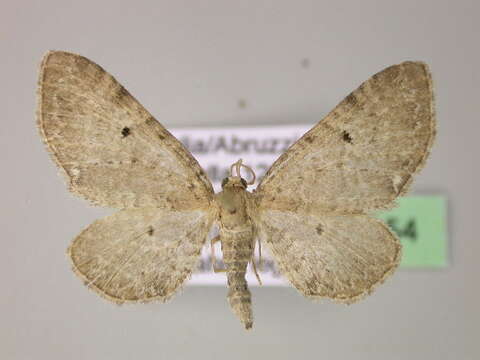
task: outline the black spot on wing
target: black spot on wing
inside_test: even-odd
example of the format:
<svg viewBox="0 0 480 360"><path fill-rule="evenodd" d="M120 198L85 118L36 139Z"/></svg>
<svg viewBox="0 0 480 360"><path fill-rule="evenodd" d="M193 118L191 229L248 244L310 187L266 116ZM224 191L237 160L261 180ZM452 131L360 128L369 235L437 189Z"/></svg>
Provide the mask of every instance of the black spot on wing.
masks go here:
<svg viewBox="0 0 480 360"><path fill-rule="evenodd" d="M147 233L150 237L151 236L154 234L154 230L152 226L151 225L147 231Z"/></svg>
<svg viewBox="0 0 480 360"><path fill-rule="evenodd" d="M342 133L342 137L345 142L352 144L353 139L352 138L350 134L347 131L343 131Z"/></svg>

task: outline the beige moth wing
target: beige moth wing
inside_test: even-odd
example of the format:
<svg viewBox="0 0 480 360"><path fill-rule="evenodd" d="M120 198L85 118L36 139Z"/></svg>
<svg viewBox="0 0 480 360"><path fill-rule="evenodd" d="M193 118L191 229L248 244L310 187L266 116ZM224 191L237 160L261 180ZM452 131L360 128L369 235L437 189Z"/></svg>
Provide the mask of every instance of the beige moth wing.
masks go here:
<svg viewBox="0 0 480 360"><path fill-rule="evenodd" d="M430 72L425 64L418 62L406 62L388 68L376 74L349 95L328 115L288 149L272 166L259 184L257 192L261 198L262 207L282 210L348 214L365 213L393 206L395 198L407 191L414 174L422 168L427 157L435 136L435 121L433 92Z"/></svg>
<svg viewBox="0 0 480 360"><path fill-rule="evenodd" d="M125 209L93 223L75 239L68 251L76 274L90 287L104 297L117 303L168 299L180 286L194 269L214 218L212 185L203 170L185 147L159 123L109 74L99 66L84 57L66 52L53 51L46 54L42 62L39 76L37 120L41 135L57 165L66 176L71 191L97 205Z"/></svg>
<svg viewBox="0 0 480 360"><path fill-rule="evenodd" d="M273 165L262 180L256 192L258 208L258 231L269 247L281 270L294 286L306 296L315 298L326 297L348 303L360 299L395 270L400 261L401 245L395 235L381 222L368 216L373 211L392 207L396 198L406 192L414 174L422 168L428 155L435 136L435 123L434 102L431 76L427 66L420 62L404 62L379 72L344 99L336 108L288 149Z"/></svg>
<svg viewBox="0 0 480 360"><path fill-rule="evenodd" d="M84 57L66 52L54 51L46 54L42 62L39 76L37 118L41 135L56 163L66 176L71 191L95 204L114 208L145 207L151 206L177 210L206 207L213 196L212 185L198 163L179 141L148 113L140 103L132 97L126 89L101 67Z"/></svg>
<svg viewBox="0 0 480 360"><path fill-rule="evenodd" d="M120 211L110 216L96 221L83 231L74 241L68 250L75 273L92 289L105 298L116 303L166 301L180 288L198 263L201 250L212 224L212 218L209 213L200 210L182 211L171 211L154 208L132 208Z"/></svg>
<svg viewBox="0 0 480 360"><path fill-rule="evenodd" d="M275 210L264 210L262 214L261 233L262 240L268 244L280 270L295 287L299 291L305 296L315 299L330 298L338 302L351 303L362 298L369 293L395 270L401 258L401 245L389 228L379 220L366 215L307 214Z"/></svg>

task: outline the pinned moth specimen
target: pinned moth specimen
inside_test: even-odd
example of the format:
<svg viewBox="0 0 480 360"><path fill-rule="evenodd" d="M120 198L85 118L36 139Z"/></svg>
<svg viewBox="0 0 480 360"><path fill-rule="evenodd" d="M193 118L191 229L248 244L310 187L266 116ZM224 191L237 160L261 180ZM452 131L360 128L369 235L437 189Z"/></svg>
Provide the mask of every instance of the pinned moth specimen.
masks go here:
<svg viewBox="0 0 480 360"><path fill-rule="evenodd" d="M42 62L39 78L37 118L41 135L57 165L65 175L71 191L97 205L119 209L117 213L94 222L76 237L68 250L74 271L89 287L105 298L118 304L167 300L178 291L198 264L200 253L214 224L219 226L219 235L212 242L220 241L229 288L228 302L247 330L252 327L251 297L245 278L246 266L253 261L254 248L259 240L267 245L281 272L300 293L311 299L329 298L342 303L353 303L368 294L394 272L401 258L401 243L386 225L372 216L375 211L392 207L396 198L407 191L414 175L423 167L435 136L435 120L432 81L427 65L420 62L406 62L389 67L373 76L348 96L330 113L295 143L274 163L253 192L246 191L249 183L241 177L241 168L254 172L240 161L232 165L231 174L223 181L222 191L216 194L204 171L184 146L161 125L130 93L102 68L84 57L66 52L48 52Z"/></svg>

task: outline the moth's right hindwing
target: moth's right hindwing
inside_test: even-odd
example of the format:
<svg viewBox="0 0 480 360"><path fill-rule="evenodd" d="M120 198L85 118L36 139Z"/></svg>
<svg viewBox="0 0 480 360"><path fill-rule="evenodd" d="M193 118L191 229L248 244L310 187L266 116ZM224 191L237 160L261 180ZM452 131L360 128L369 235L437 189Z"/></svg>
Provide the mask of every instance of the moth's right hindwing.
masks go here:
<svg viewBox="0 0 480 360"><path fill-rule="evenodd" d="M98 65L81 56L64 52L50 52L43 58L39 78L37 118L41 135L58 166L62 169L68 179L70 190L97 205L116 208L145 207L151 206L176 210L206 208L213 195L211 183L197 162L185 148L132 97L126 89Z"/></svg>
<svg viewBox="0 0 480 360"><path fill-rule="evenodd" d="M401 245L395 235L380 221L365 215L324 215L320 216L274 210L264 210L261 215L259 233L262 242L266 242L280 270L297 290L307 297L315 299L330 298L338 302L353 303L373 291L376 286L384 281L397 267L401 258Z"/></svg>
<svg viewBox="0 0 480 360"><path fill-rule="evenodd" d="M83 279L86 285L107 299L116 303L162 301L168 300L181 286L193 271L198 263L201 249L208 235L212 222L212 214L198 210L190 211L163 211L156 208L134 208L120 211L110 216L96 221L83 231L73 242L68 251L75 273Z"/></svg>

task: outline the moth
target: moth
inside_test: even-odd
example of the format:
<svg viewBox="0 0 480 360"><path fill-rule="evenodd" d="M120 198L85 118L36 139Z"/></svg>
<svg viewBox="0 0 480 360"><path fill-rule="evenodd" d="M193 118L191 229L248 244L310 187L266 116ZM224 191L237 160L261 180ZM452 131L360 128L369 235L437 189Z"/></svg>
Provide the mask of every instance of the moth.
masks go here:
<svg viewBox="0 0 480 360"><path fill-rule="evenodd" d="M99 295L118 304L168 300L178 291L198 264L201 249L207 241L210 230L216 223L220 234L211 241L221 241L228 286L228 302L247 330L252 327L251 296L245 278L246 266L252 262L256 242L266 243L281 272L300 293L311 299L329 298L341 303L353 303L367 295L396 270L401 257L401 244L386 225L371 215L378 210L392 208L397 197L406 193L414 175L423 167L435 137L435 114L431 75L426 64L419 62L406 62L386 68L366 81L276 160L253 192L246 191L251 181L242 178L241 171L254 172L240 161L232 165L230 176L223 180L222 191L216 194L204 171L185 147L173 136L121 85L101 67L82 56L53 50L43 57L39 76L37 117L40 133L54 160L66 177L70 191L96 205L120 209L112 215L95 221L75 238L68 250L74 272Z"/></svg>

